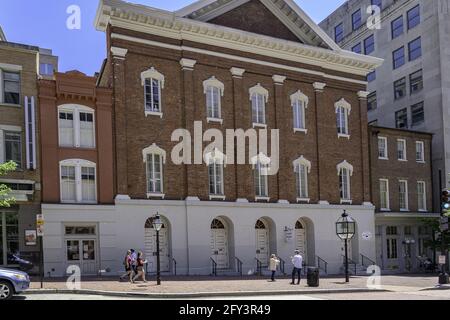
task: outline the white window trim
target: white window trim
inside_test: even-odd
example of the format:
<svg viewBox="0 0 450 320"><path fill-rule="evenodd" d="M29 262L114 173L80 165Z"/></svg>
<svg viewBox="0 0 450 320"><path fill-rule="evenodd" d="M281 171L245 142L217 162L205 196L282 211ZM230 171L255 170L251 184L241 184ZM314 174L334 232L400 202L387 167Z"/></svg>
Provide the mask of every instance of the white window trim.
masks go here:
<svg viewBox="0 0 450 320"><path fill-rule="evenodd" d="M379 187L380 197L380 211L391 211L390 208L390 199L389 184L389 180L387 179L379 179L380 183L380 189ZM386 183L386 208L381 207L381 181L387 182Z"/></svg>
<svg viewBox="0 0 450 320"><path fill-rule="evenodd" d="M258 154L258 155L251 158L252 167L254 171L253 175L254 174L256 174L257 167L258 163L261 165L267 165L267 172L271 171L270 170L270 167L271 159L262 153ZM264 177L265 181L265 190L264 190L267 195L269 195L269 187L268 182L269 184L268 174L260 174L261 177ZM271 197L265 196L256 195L255 197L255 201L263 200L265 201L269 201ZM257 186L260 188L261 190L261 186ZM255 188L256 190L256 186L254 186Z"/></svg>
<svg viewBox="0 0 450 320"><path fill-rule="evenodd" d="M378 150L377 148L378 154L378 159L381 160L389 160L388 151L388 142L387 137L385 137L379 136L377 142L378 140ZM385 157L380 157L379 154L379 140L384 140L385 144L384 145Z"/></svg>
<svg viewBox="0 0 450 320"><path fill-rule="evenodd" d="M419 196L418 199L418 211L421 212L428 212L427 199L426 182L424 181L419 180L418 182L417 180L417 188L419 184L423 184L423 188L424 192L423 195L424 209L420 209L419 206Z"/></svg>
<svg viewBox="0 0 450 320"><path fill-rule="evenodd" d="M407 144L406 139L397 139L397 160L400 161L408 161L407 158ZM400 141L404 142L404 151L403 153L404 157L405 158L401 159L398 157L398 153L399 149L398 148L398 144Z"/></svg>
<svg viewBox="0 0 450 320"><path fill-rule="evenodd" d="M36 132L35 109L35 101L34 96L31 97L25 96L24 106L25 122L25 130L26 140L25 144L26 152L26 167L29 171L30 169L34 170L37 168L36 157ZM31 119L30 119L28 111L30 111L31 115ZM31 151L29 145L31 142ZM58 115L58 123L59 121L59 113ZM31 129L29 126L31 123Z"/></svg>
<svg viewBox="0 0 450 320"><path fill-rule="evenodd" d="M405 184L405 207L407 208L400 208L401 213L402 212L406 212L410 211L409 208L408 184L408 181L403 179L399 179L399 185L400 187L400 183L404 182ZM400 207L400 202L399 205Z"/></svg>
<svg viewBox="0 0 450 320"><path fill-rule="evenodd" d="M345 160L343 161L337 165L337 174L339 178L342 169L347 169L349 176L348 185L348 189L349 199L345 199L341 198L340 204L352 204L351 195L351 178L353 175L353 171L354 169L352 165Z"/></svg>
<svg viewBox="0 0 450 320"><path fill-rule="evenodd" d="M147 178L148 178L147 165L145 166L146 174L146 180L147 198L156 197L164 199L165 198L164 189L164 167L163 167L166 162L166 151L161 148L154 143L148 147L143 149L142 151L143 161L146 165L147 161L147 156L150 155L157 155L161 156L161 193L155 192L149 192L147 188L148 187L148 183Z"/></svg>
<svg viewBox="0 0 450 320"><path fill-rule="evenodd" d="M253 118L253 105L252 101L253 95L261 95L263 96L263 100L264 106L263 105L264 111L264 123L257 123L253 122L253 128L258 127L260 127L267 128L266 107L266 105L268 101L269 95L269 91L263 87L262 87L260 83L257 84L249 89L249 98L251 103L252 113L252 120Z"/></svg>
<svg viewBox="0 0 450 320"><path fill-rule="evenodd" d="M90 161L81 159L66 159L68 160L63 160L59 162L59 171L60 193L60 203L75 203L90 204L94 204L98 202L98 178L96 164ZM75 167L75 194L76 198L75 201L69 200L62 200L62 187L61 189L62 183L62 166L70 166ZM95 180L95 201L86 201L82 200L82 185L81 168L86 167L94 168Z"/></svg>
<svg viewBox="0 0 450 320"><path fill-rule="evenodd" d="M299 176L298 177L300 182L300 171L296 173L297 167L303 165L306 167L307 171L306 178L306 184L305 182L306 188L306 193L308 197L309 195L309 189L308 182L309 184L309 179L308 175L310 174L311 170L311 162L308 160L302 155L299 158L293 161L294 173ZM307 197L305 198L301 197L297 194L297 202L309 202L311 198Z"/></svg>
<svg viewBox="0 0 450 320"><path fill-rule="evenodd" d="M92 149L96 149L96 117L95 110L89 107L83 105L73 104L64 104L58 106L57 121L58 119L58 146L64 148L73 148ZM73 113L73 138L74 144L73 146L63 145L61 143L60 125L60 121L59 116L60 112L69 112ZM93 147L81 147L81 137L80 116L80 112L90 113L93 117Z"/></svg>
<svg viewBox="0 0 450 320"><path fill-rule="evenodd" d="M256 202L263 201L268 202L270 201L270 197L259 196L255 196L255 200Z"/></svg>
<svg viewBox="0 0 450 320"><path fill-rule="evenodd" d="M205 97L208 100L207 93L209 87L218 89L220 93L220 97L218 103L218 109L219 117L215 118L216 117L209 117L207 109L207 123L213 122L217 122L218 123L223 124L222 113L222 103L221 99L224 95L224 91L225 87L223 83L213 76L212 77L208 79L203 82L203 85ZM207 101L206 99L206 103L207 105ZM213 99L212 102L214 102Z"/></svg>
<svg viewBox="0 0 450 320"><path fill-rule="evenodd" d="M144 112L146 117L149 116L158 116L161 118L163 117L162 98L162 89L164 89L165 83L165 76L159 72L153 67L149 68L151 69L146 70L141 73L141 85L143 86L144 92ZM160 111L155 111L147 110L146 107L146 100L145 83L147 79L154 79L159 81L159 108Z"/></svg>
<svg viewBox="0 0 450 320"><path fill-rule="evenodd" d="M425 163L425 145L423 141L416 141L416 162L419 163ZM422 155L422 159L420 160L417 159L417 144L420 144L421 146Z"/></svg>
<svg viewBox="0 0 450 320"><path fill-rule="evenodd" d="M220 165L221 185L220 185L222 192L222 194L216 193L209 193L209 196L210 200L215 199L225 200L224 179L224 168L225 164L224 157L217 156L211 155L211 153L210 152L207 164L208 168L208 190L209 188L209 183L210 183L209 179L211 178L209 170L209 166L214 165ZM214 186L216 186L217 175L216 175L212 178L214 178Z"/></svg>
<svg viewBox="0 0 450 320"><path fill-rule="evenodd" d="M336 115L338 113L340 108L343 108L346 113L346 132L348 133L339 133L338 131L338 138L345 138L350 139L349 119L351 112L351 104L347 102L343 97L342 99L341 99L335 103L335 111Z"/></svg>
<svg viewBox="0 0 450 320"><path fill-rule="evenodd" d="M302 121L304 125L304 128L300 128L296 127L293 128L294 132L302 132L306 134L307 134L308 130L306 128L306 110L308 107L309 102L309 98L302 92L299 90L290 96L291 106L293 108L297 107L300 102L301 104L300 108L302 109ZM293 114L294 116L294 111ZM295 120L297 119L292 119Z"/></svg>
<svg viewBox="0 0 450 320"><path fill-rule="evenodd" d="M4 163L5 162L5 158L4 133L5 131L10 132L22 133L22 128L18 126L4 125L0 125L0 163Z"/></svg>

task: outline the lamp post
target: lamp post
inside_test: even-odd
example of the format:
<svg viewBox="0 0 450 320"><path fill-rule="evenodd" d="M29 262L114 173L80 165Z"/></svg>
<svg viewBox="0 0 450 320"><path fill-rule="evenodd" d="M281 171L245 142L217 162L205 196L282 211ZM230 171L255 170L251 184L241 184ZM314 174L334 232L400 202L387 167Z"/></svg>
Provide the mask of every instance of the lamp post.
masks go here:
<svg viewBox="0 0 450 320"><path fill-rule="evenodd" d="M346 282L349 283L349 274L348 253L348 240L350 240L354 237L355 233L355 221L349 216L345 209L343 214L336 223L336 233L339 238L344 241L345 245L345 270Z"/></svg>
<svg viewBox="0 0 450 320"><path fill-rule="evenodd" d="M163 225L159 213L157 213L155 217L153 219L153 227L156 232L156 236L157 256L157 285L160 285L161 283L160 272L160 244L159 233Z"/></svg>

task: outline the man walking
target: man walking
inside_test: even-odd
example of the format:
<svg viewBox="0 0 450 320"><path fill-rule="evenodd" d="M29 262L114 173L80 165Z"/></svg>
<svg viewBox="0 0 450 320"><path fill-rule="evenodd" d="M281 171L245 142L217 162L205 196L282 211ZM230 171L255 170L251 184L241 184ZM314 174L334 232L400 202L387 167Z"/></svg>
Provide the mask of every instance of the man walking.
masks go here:
<svg viewBox="0 0 450 320"><path fill-rule="evenodd" d="M298 280L297 281L297 285L299 285L301 280L301 273L303 261L303 257L300 254L299 250L295 250L295 254L291 259L293 266L292 276L292 280L291 285L294 285L295 283L295 277L297 273L297 275Z"/></svg>

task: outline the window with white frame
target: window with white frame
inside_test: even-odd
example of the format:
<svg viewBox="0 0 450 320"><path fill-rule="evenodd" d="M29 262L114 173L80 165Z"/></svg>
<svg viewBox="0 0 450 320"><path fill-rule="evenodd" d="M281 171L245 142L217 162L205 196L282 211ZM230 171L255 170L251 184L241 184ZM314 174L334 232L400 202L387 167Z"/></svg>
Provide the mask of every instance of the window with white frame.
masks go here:
<svg viewBox="0 0 450 320"><path fill-rule="evenodd" d="M349 117L351 110L351 106L345 99L341 99L341 100L335 103L335 108L337 124L338 137L349 137Z"/></svg>
<svg viewBox="0 0 450 320"><path fill-rule="evenodd" d="M404 139L398 139L397 142L397 156L398 160L405 161L407 160L406 153L406 140Z"/></svg>
<svg viewBox="0 0 450 320"><path fill-rule="evenodd" d="M225 163L226 157L221 151L215 148L213 150L205 155L205 161L208 167L209 186L209 190L210 198L219 198L224 199L224 170L223 170Z"/></svg>
<svg viewBox="0 0 450 320"><path fill-rule="evenodd" d="M311 162L306 159L302 156L293 162L296 179L297 201L309 201L308 182L308 175L311 169Z"/></svg>
<svg viewBox="0 0 450 320"><path fill-rule="evenodd" d="M268 197L268 182L267 169L267 165L260 163L262 162L257 162L254 169L254 175L255 193L257 197Z"/></svg>
<svg viewBox="0 0 450 320"><path fill-rule="evenodd" d="M142 151L143 156L143 160L146 165L146 171L147 197L164 197L163 178L163 165L165 162L166 152L155 144L153 144Z"/></svg>
<svg viewBox="0 0 450 320"><path fill-rule="evenodd" d="M5 162L11 161L15 162L18 168L22 168L22 133L15 131L4 131L3 134L4 142L3 140L4 148L4 156Z"/></svg>
<svg viewBox="0 0 450 320"><path fill-rule="evenodd" d="M0 103L19 105L20 103L21 80L21 76L19 72L15 71L0 70L0 85L1 93L0 98Z"/></svg>
<svg viewBox="0 0 450 320"><path fill-rule="evenodd" d="M351 201L351 177L353 174L353 166L348 163L348 162L344 160L344 161L337 165L338 174L339 178L339 187L341 202L344 203L350 203Z"/></svg>
<svg viewBox="0 0 450 320"><path fill-rule="evenodd" d="M213 76L207 80L203 81L204 93L206 95L207 117L207 121L221 120L221 99L224 93L224 84L218 80Z"/></svg>
<svg viewBox="0 0 450 320"><path fill-rule="evenodd" d="M387 138L385 137L378 137L378 158L381 159L388 159L388 151Z"/></svg>
<svg viewBox="0 0 450 320"><path fill-rule="evenodd" d="M418 205L418 210L421 211L427 211L426 198L426 185L425 181L418 181L417 184Z"/></svg>
<svg viewBox="0 0 450 320"><path fill-rule="evenodd" d="M266 104L268 100L268 90L264 88L259 83L253 87L249 90L252 109L252 116L253 126L266 126L266 113L265 115Z"/></svg>
<svg viewBox="0 0 450 320"><path fill-rule="evenodd" d="M419 162L423 162L425 161L424 152L424 142L422 141L416 141L416 161Z"/></svg>
<svg viewBox="0 0 450 320"><path fill-rule="evenodd" d="M291 101L291 105L293 109L293 125L294 131L301 131L306 132L306 109L308 106L309 98L299 90L290 97Z"/></svg>
<svg viewBox="0 0 450 320"><path fill-rule="evenodd" d="M97 203L96 164L87 160L75 159L65 160L60 162L60 192L61 202L70 203Z"/></svg>
<svg viewBox="0 0 450 320"><path fill-rule="evenodd" d="M390 209L389 196L389 180L387 179L381 179L379 180L380 186L380 209L383 210L388 210Z"/></svg>
<svg viewBox="0 0 450 320"><path fill-rule="evenodd" d="M95 128L94 109L85 106L73 104L68 104L66 105L62 105L58 107L59 144L62 147L89 148L95 148Z"/></svg>
<svg viewBox="0 0 450 320"><path fill-rule="evenodd" d="M141 83L144 88L144 105L145 115L156 115L162 117L162 89L164 89L165 79L164 75L159 72L153 67L141 73Z"/></svg>
<svg viewBox="0 0 450 320"><path fill-rule="evenodd" d="M399 207L401 211L408 211L408 182L405 180L399 180Z"/></svg>

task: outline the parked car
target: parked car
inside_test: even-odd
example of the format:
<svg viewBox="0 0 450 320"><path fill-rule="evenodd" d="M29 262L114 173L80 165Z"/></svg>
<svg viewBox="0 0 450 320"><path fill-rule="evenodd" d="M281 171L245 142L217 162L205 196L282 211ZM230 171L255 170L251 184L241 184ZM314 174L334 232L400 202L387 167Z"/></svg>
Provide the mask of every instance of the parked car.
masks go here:
<svg viewBox="0 0 450 320"><path fill-rule="evenodd" d="M29 288L30 283L30 279L27 273L17 270L0 268L0 300L6 300L10 299L14 295L23 292Z"/></svg>
<svg viewBox="0 0 450 320"><path fill-rule="evenodd" d="M8 264L11 265L19 265L19 270L26 272L31 271L29 270L33 269L34 265L33 263L20 257L18 254L14 254L8 253L7 258Z"/></svg>

